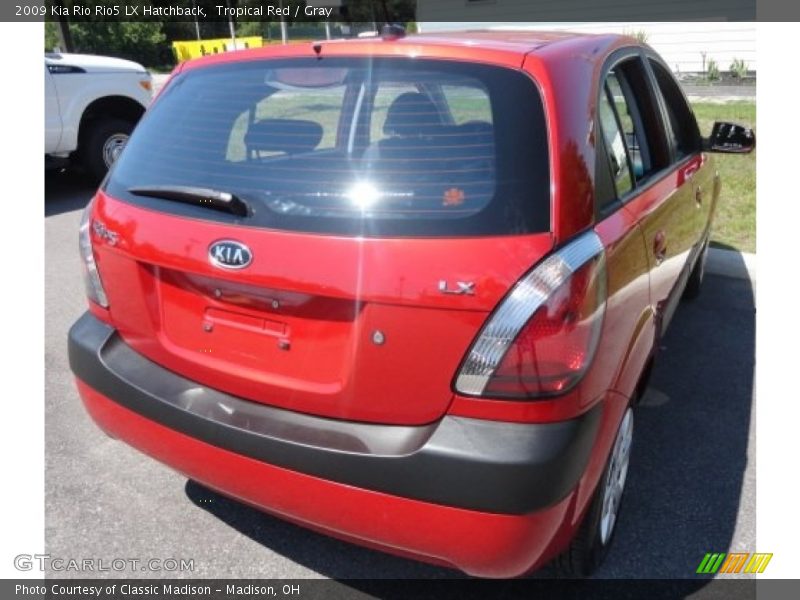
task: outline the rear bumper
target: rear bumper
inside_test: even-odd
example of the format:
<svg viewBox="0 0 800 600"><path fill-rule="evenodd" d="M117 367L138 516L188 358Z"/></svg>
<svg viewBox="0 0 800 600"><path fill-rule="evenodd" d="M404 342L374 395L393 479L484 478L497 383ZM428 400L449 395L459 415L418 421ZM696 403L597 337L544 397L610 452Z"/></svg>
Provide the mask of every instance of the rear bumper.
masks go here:
<svg viewBox="0 0 800 600"><path fill-rule="evenodd" d="M284 517L365 544L450 564L474 574L501 576L518 575L541 561L559 544L558 535L572 510L573 490L586 469L601 417L601 405L575 420L551 424L511 424L448 416L430 425L405 427L343 422L269 407L234 397L198 385L151 362L131 350L111 328L87 313L72 327L69 337L70 364L87 410L102 429L204 484Z"/></svg>

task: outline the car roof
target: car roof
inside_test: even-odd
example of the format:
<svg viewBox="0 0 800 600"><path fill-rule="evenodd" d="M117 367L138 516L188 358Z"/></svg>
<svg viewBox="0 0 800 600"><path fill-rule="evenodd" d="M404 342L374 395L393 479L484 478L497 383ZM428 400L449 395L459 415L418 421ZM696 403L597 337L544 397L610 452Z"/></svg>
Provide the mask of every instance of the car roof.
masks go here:
<svg viewBox="0 0 800 600"><path fill-rule="evenodd" d="M269 44L262 47L218 54L209 55L182 63L181 68L191 69L213 64L271 58L343 56L422 56L436 58L452 58L471 59L510 65L519 65L523 57L531 53L547 62L570 55L580 54L600 60L612 49L621 45L642 45L633 38L616 34L589 34L559 31L546 31L503 29L461 31L425 33L383 38L379 35L352 39L319 40L305 43Z"/></svg>
<svg viewBox="0 0 800 600"><path fill-rule="evenodd" d="M485 48L507 49L511 47L516 48L521 52L528 53L544 46L566 40L588 39L598 36L561 31L541 31L517 29L478 29L476 30L452 31L437 32L426 34L415 34L402 39L415 43L443 44L458 45L473 45Z"/></svg>

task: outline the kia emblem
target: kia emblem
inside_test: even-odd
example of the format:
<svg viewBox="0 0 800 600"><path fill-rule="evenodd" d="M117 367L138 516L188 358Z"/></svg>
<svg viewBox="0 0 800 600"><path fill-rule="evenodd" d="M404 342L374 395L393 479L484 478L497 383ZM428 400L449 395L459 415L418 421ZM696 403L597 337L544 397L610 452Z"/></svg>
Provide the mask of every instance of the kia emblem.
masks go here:
<svg viewBox="0 0 800 600"><path fill-rule="evenodd" d="M215 266L226 269L241 269L247 267L252 261L252 253L247 246L239 242L231 240L220 240L210 245L209 250L209 261Z"/></svg>

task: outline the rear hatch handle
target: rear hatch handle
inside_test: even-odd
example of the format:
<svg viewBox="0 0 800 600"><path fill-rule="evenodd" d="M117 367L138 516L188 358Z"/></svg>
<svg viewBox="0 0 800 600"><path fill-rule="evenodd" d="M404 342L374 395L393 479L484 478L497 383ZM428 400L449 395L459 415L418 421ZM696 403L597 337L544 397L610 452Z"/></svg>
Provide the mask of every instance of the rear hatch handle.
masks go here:
<svg viewBox="0 0 800 600"><path fill-rule="evenodd" d="M251 213L250 208L246 201L232 193L209 188L178 185L154 185L150 186L137 186L129 188L128 192L134 195L150 197L187 203L233 214L240 217L248 217Z"/></svg>

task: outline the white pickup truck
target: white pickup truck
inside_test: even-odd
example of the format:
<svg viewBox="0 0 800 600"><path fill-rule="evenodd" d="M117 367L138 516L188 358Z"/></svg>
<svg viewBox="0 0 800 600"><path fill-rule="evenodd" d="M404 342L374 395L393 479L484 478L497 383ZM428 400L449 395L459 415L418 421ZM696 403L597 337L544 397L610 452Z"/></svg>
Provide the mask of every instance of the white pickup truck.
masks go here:
<svg viewBox="0 0 800 600"><path fill-rule="evenodd" d="M152 97L152 78L144 67L134 62L115 58L90 55L57 53L45 55L45 164L55 166L63 164L65 159L77 158L91 175L99 179L103 177L122 149L134 127L144 112Z"/></svg>

